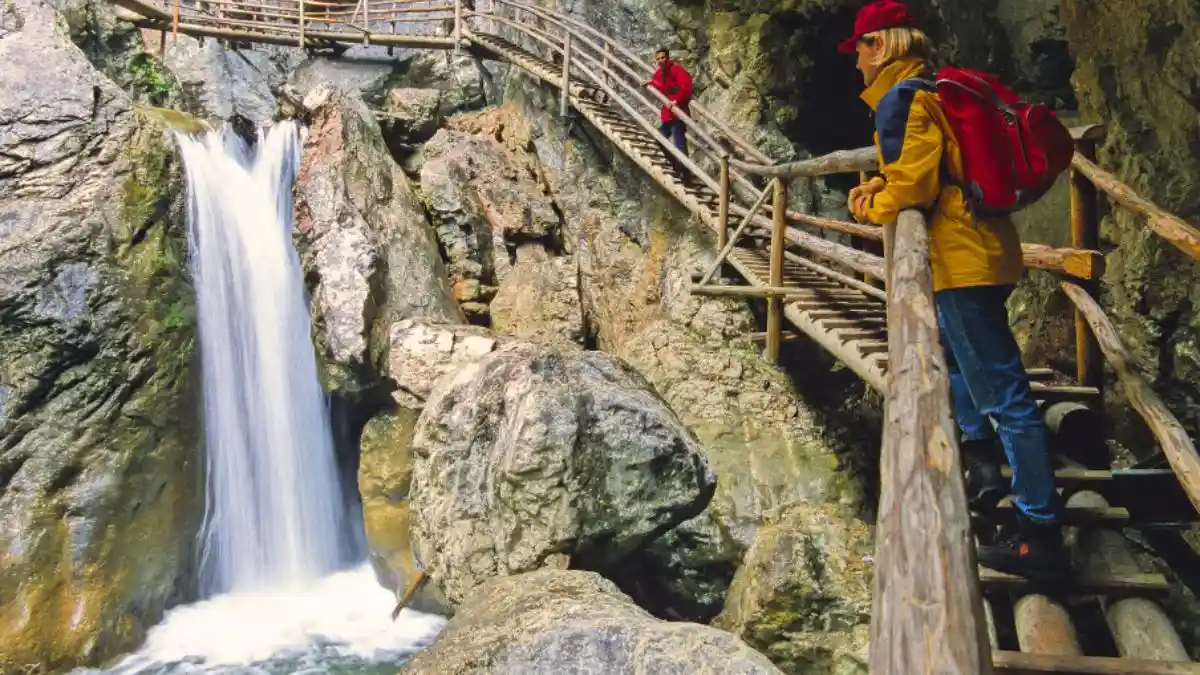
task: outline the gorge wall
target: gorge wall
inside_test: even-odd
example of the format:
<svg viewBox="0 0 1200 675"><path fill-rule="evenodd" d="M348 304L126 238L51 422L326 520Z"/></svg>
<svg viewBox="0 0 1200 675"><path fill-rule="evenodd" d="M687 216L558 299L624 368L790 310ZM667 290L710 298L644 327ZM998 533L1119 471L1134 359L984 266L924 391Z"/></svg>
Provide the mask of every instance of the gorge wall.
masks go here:
<svg viewBox="0 0 1200 675"><path fill-rule="evenodd" d="M97 0L0 0L0 242L0 665L93 663L131 648L169 605L193 598L191 542L200 517L200 446L192 372L195 335L178 159L169 136L171 125L197 128L195 119L145 107L156 105L247 130L281 116L297 116L310 127L297 189L297 244L313 301L314 340L342 425L339 452L357 476L373 561L383 584L402 592L439 560L472 560L469 548L413 521L454 500L421 463L450 432L423 415L426 407L476 422L447 400L451 376L468 368L502 370L567 397L511 361L519 356L613 385L675 435L668 465L683 467L699 452L710 471L669 497L670 515L642 530L624 522L584 533L575 521L554 521L565 532L491 554L487 564L512 576L463 599L461 579L423 586L417 607L463 615L447 634L457 637L421 663L458 663L469 650L498 650L489 597L531 593L520 575L536 574L568 609L597 598L622 625L664 618L702 621L734 634L787 673L865 673L878 402L814 348L790 347L785 372L766 365L746 336L760 320L746 303L690 296L691 275L712 261L714 239L586 124L565 136L553 93L517 70L442 53L402 54L389 61L329 60L283 48L228 49L215 40L167 39L132 29ZM1188 0L914 0L940 46L938 58L999 73L1029 97L1050 102L1076 120L1109 125L1100 161L1141 193L1188 220L1200 217L1200 8ZM858 0L595 0L566 7L644 55L663 45L694 74L699 98L781 160L868 144L872 126L852 63L833 49L850 28ZM1116 211L1105 219L1102 242L1110 260L1101 293L1140 365L1193 433L1200 427L1195 264ZM1049 280L1033 275L1013 301L1013 317L1031 359L1071 369L1069 305ZM1067 244L1066 198L1060 188L1020 220L1030 241ZM846 178L810 181L791 195L796 209L844 218ZM498 470L506 446L458 443L482 469ZM1131 448L1151 447L1137 420L1116 415L1117 430ZM662 630L674 654L712 635ZM626 544L617 560L600 560L589 548L608 537ZM546 403L560 430L587 426ZM547 441L538 461L555 462L568 450ZM530 626L554 622L515 599ZM759 669L760 659L739 642L728 647ZM505 658L541 653L532 641Z"/></svg>

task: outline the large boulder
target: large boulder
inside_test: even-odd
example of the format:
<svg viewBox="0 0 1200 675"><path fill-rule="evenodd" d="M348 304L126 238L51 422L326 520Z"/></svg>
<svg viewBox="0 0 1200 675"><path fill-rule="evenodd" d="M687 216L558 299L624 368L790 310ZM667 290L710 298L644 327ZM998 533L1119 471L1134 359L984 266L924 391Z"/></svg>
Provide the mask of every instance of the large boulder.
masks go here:
<svg viewBox="0 0 1200 675"><path fill-rule="evenodd" d="M438 379L451 376L459 369L488 355L505 342L485 328L466 324L446 324L424 319L407 319L391 326L386 376L393 385L392 402L367 421L360 438L358 484L362 500L366 538L372 561L382 584L401 595L414 586L423 570L415 556L411 533L412 442L418 416ZM420 610L444 612L448 610L437 596L436 587L425 584L410 606Z"/></svg>
<svg viewBox="0 0 1200 675"><path fill-rule="evenodd" d="M523 572L568 560L573 567L609 571L626 556L680 522L699 513L710 499L715 481L698 443L642 377L620 362L605 355L566 347L516 343L499 349L442 381L433 391L420 418L413 446L416 457L411 495L418 554L453 604L461 603L468 593L489 578Z"/></svg>
<svg viewBox="0 0 1200 675"><path fill-rule="evenodd" d="M68 40L66 23L45 2L8 0L0 5L0 185L0 672L61 669L101 660L135 646L168 606L187 597L198 523L201 458L192 375L195 338L193 294L187 281L182 178L167 126L147 113L134 113L130 99Z"/></svg>
<svg viewBox="0 0 1200 675"><path fill-rule="evenodd" d="M374 384L387 346L387 327L407 317L428 317L446 321L462 319L450 296L441 259L423 211L407 179L388 153L377 124L358 93L329 85L318 85L308 92L303 102L311 121L296 187L297 245L313 298L313 312L319 346L326 361L331 386L348 392Z"/></svg>
<svg viewBox="0 0 1200 675"><path fill-rule="evenodd" d="M780 510L759 532L735 576L722 612L712 624L732 632L768 656L788 675L866 675L871 601L870 531L850 513L837 514L810 504L797 503Z"/></svg>
<svg viewBox="0 0 1200 675"><path fill-rule="evenodd" d="M768 659L731 634L700 624L660 622L641 609L611 583L593 573L580 571L542 570L491 581L471 595L434 644L416 657L402 672L406 675L472 675L520 673L524 675L581 675L600 672L606 675L781 675Z"/></svg>

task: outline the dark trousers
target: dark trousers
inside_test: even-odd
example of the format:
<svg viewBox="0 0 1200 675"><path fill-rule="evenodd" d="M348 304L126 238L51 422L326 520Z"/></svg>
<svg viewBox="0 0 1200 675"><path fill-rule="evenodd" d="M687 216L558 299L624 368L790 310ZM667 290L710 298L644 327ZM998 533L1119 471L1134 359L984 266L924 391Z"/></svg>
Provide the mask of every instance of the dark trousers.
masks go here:
<svg viewBox="0 0 1200 675"><path fill-rule="evenodd" d="M671 138L675 147L685 154L687 154L686 132L686 127L682 121L676 120L661 123L660 128L660 132L664 137Z"/></svg>
<svg viewBox="0 0 1200 675"><path fill-rule="evenodd" d="M1029 519L1038 522L1054 522L1059 516L1059 498L1055 490L1045 431L1016 342L1009 325L1006 302L1014 287L1006 285L945 289L934 294L941 339L946 355L954 413L964 441L991 439L994 432L988 418L993 420L1013 473L1012 488L1016 507Z"/></svg>

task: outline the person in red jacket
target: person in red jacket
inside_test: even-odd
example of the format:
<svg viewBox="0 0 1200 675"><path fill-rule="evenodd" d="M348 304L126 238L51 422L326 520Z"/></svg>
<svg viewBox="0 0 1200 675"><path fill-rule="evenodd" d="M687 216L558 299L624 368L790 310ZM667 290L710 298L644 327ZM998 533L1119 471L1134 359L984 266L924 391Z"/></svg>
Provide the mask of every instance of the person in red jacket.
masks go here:
<svg viewBox="0 0 1200 675"><path fill-rule="evenodd" d="M660 131L664 137L671 138L675 147L685 154L687 153L686 128L683 122L676 118L673 113L677 110L690 115L689 104L693 93L691 77L681 65L671 60L667 49L661 48L655 52L655 61L658 68L650 80L646 81L643 85L652 87L668 98L670 102L661 108L661 122Z"/></svg>

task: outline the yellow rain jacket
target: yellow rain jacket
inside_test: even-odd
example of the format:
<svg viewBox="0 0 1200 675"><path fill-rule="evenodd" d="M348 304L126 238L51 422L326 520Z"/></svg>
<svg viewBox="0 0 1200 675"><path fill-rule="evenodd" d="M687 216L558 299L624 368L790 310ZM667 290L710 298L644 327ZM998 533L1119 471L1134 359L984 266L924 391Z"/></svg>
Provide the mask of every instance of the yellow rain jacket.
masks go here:
<svg viewBox="0 0 1200 675"><path fill-rule="evenodd" d="M875 112L876 125L875 144L878 159L886 185L882 191L874 195L866 212L867 219L881 226L895 223L900 211L909 208L923 209L930 220L930 257L935 291L953 288L1017 283L1023 273L1023 260L1019 236L1009 218L976 220L969 211L962 190L956 185L944 183L942 161L952 180L960 181L963 171L960 147L949 125L935 93L921 89L893 88L899 83L910 78L924 76L926 67L921 59L907 58L893 61L881 69L875 81L862 93L862 98Z"/></svg>

